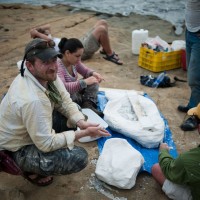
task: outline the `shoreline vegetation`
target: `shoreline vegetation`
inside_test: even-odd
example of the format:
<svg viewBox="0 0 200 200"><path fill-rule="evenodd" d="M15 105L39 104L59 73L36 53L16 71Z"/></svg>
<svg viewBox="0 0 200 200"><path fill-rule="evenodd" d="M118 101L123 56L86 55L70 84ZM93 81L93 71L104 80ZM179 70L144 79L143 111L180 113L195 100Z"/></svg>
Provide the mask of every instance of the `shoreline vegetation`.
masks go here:
<svg viewBox="0 0 200 200"><path fill-rule="evenodd" d="M149 74L157 76L158 74L144 69L138 66L138 56L132 54L131 48L132 46L131 35L133 30L140 29L145 29L149 31L149 37L154 37L158 36L169 43L175 40L184 40L184 32L180 35L176 35L174 31L174 27L168 22L153 16L145 16L134 14L127 16L113 16L85 10L77 10L69 6L58 5L53 7L43 6L36 6L20 4L0 4L0 66L1 70L0 79L0 95L2 96L8 89L13 80L19 73L16 63L23 58L25 45L31 40L29 30L33 27L46 24L50 24L52 28L52 35L56 37L75 37L80 38L85 33L100 19L106 19L108 23L111 46L124 62L122 66L106 61L98 51L91 59L84 61L88 66L103 75L105 81L101 83L100 87L108 88L134 90L143 91L149 95L156 104L158 108L167 120L177 148L178 154L196 146L199 142L199 135L197 130L190 132L183 132L179 127L184 120L185 114L178 112L176 107L180 104L186 104L188 100L189 90L187 83L177 82L175 87L154 89L146 87L140 84L140 76ZM39 188L31 184L19 176L14 176L4 173L0 173L0 195L1 199L30 200L41 200L45 199L52 200L56 199L61 200L67 199L84 200L89 199L104 200L117 198L121 200L129 199L146 200L153 199L166 200L168 199L162 191L160 187L148 173L142 173L138 175L135 186L130 190L121 190L104 184L95 179L94 173L95 169L95 164L99 155L98 149L96 141L88 143L77 143L76 145L82 146L88 151L89 157L88 165L85 169L78 173L67 176L55 176L53 184L47 187ZM172 79L176 76L183 80L187 80L187 72L180 68L167 71L168 76Z"/></svg>

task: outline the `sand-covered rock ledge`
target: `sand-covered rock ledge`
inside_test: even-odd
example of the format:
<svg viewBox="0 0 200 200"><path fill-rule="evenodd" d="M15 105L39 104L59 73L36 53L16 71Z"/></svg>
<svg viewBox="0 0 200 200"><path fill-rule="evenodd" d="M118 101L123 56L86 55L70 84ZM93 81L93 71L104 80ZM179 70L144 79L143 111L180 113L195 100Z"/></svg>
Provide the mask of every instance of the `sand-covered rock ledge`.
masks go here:
<svg viewBox="0 0 200 200"><path fill-rule="evenodd" d="M49 23L52 27L52 35L59 37L80 37L99 19L103 18L107 20L109 25L109 33L111 37L111 43L115 52L119 54L120 58L124 61L124 65L120 66L114 64L103 59L99 53L96 53L92 59L85 61L86 64L100 73L104 76L105 80L101 85L101 87L142 90L149 94L156 103L158 107L168 121L175 142L179 153L196 146L200 141L199 134L197 130L190 132L184 132L178 127L183 121L186 115L177 111L177 106L181 103L186 105L189 95L189 88L187 83L177 82L176 87L161 89L154 89L143 86L139 83L140 75L155 74L137 66L138 56L132 55L131 48L131 36L132 30L143 28L149 30L149 37L159 36L167 42L172 42L173 40L184 39L184 33L180 36L175 36L173 28L171 24L156 17L150 16L144 16L132 14L127 17L102 15L98 13L83 10L75 11L69 7L60 5L53 7L42 6L38 7L17 4L13 5L9 4L0 4L0 67L1 71L0 76L0 95L6 92L14 78L19 73L15 63L23 58L24 47L30 39L29 31L30 27L42 25ZM167 199L163 193L160 187L149 174L145 173L140 174L137 178L137 182L134 188L130 190L122 190L99 183L94 176L95 166L98 155L98 150L96 142L84 144L79 144L86 148L89 154L89 164L82 172L66 176L54 177L54 183L47 187L38 187L31 184L19 176L14 176L3 173L0 173L0 200L21 200L25 199L30 200L56 200L94 200L118 199L139 200L147 200L151 199L158 200L162 200ZM186 80L187 73L181 69L167 71L171 79L175 76Z"/></svg>

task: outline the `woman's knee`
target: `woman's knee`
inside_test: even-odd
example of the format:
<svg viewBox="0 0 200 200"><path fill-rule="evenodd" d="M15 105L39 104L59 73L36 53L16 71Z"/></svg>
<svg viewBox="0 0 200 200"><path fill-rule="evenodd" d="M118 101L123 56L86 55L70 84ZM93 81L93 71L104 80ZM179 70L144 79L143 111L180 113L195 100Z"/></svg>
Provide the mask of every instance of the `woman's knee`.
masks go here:
<svg viewBox="0 0 200 200"><path fill-rule="evenodd" d="M88 86L86 91L90 91L88 92L92 93L94 92L97 93L99 89L99 84L98 83L94 83L94 84Z"/></svg>

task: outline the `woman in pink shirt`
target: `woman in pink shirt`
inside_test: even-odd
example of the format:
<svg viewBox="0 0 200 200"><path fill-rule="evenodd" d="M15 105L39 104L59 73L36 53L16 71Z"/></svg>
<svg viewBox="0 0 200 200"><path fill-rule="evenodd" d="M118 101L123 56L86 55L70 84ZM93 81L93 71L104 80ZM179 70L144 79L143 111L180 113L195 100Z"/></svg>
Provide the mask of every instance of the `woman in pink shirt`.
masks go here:
<svg viewBox="0 0 200 200"><path fill-rule="evenodd" d="M63 58L59 60L58 61L58 75L61 79L63 82L73 101L75 102L83 108L90 108L100 116L103 117L103 113L97 110L97 92L98 94L99 83L103 80L102 76L98 73L85 66L81 61L81 57L84 51L84 49L82 44L79 39L73 38L68 39L66 38L62 38L58 46L63 56ZM82 79L78 79L78 78L79 73L82 77Z"/></svg>

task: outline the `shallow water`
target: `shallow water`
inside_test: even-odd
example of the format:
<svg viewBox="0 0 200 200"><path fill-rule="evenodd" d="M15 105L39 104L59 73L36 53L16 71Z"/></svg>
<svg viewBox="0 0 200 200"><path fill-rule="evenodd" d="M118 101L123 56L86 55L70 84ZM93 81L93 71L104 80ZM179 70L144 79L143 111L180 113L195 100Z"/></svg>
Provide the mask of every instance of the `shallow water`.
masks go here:
<svg viewBox="0 0 200 200"><path fill-rule="evenodd" d="M120 14L127 17L131 13L135 13L145 15L150 15L157 16L160 18L170 22L170 23L178 28L184 26L184 14L185 4L186 0L130 0L54 0L56 1L49 0L45 0L41 1L37 0L0 0L0 3L20 3L38 5L47 5L52 6L58 4L70 5L77 8L81 8L94 11L111 14Z"/></svg>

